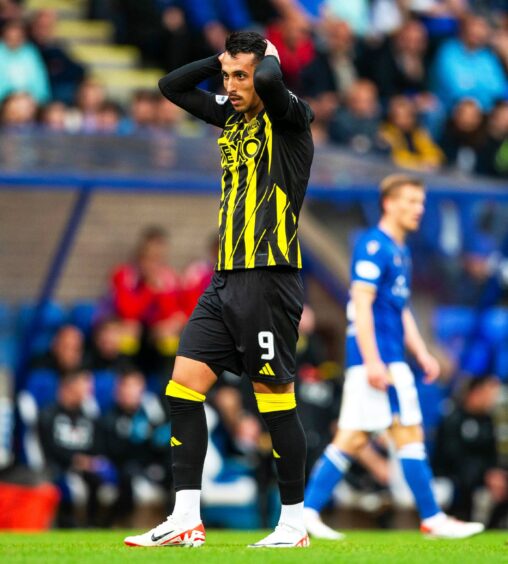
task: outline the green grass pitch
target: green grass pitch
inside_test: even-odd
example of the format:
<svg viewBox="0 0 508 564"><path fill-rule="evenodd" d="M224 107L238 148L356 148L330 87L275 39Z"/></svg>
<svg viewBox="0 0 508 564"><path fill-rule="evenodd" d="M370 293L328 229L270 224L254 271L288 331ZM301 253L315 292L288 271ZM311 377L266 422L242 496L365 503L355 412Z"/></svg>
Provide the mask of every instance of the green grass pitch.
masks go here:
<svg viewBox="0 0 508 564"><path fill-rule="evenodd" d="M122 539L128 532L115 530L111 531L86 531L31 533L0 533L0 564L26 564L31 563L54 564L114 564L174 562L217 564L239 563L244 564L299 563L312 564L340 563L449 564L494 564L508 562L508 532L490 532L467 540L457 541L429 540L414 532L357 531L348 533L346 540L338 542L324 541L312 541L309 549L248 549L245 545L260 539L264 533L257 531L252 532L208 531L206 545L197 549L180 548L129 548L123 546Z"/></svg>

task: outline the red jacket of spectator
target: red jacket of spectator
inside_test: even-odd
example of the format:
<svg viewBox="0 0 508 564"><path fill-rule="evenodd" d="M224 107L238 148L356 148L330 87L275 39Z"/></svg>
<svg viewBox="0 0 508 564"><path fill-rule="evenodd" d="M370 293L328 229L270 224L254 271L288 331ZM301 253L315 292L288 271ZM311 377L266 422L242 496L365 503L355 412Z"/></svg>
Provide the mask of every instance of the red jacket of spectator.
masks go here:
<svg viewBox="0 0 508 564"><path fill-rule="evenodd" d="M188 266L183 275L182 282L184 310L187 315L190 316L200 297L210 283L212 279L214 271L214 267L212 263L203 260L192 263Z"/></svg>
<svg viewBox="0 0 508 564"><path fill-rule="evenodd" d="M126 320L135 320L148 325L153 325L161 321L169 319L174 315L183 312L182 292L178 276L168 267L161 267L156 284L149 284L141 278L136 266L127 264L117 268L112 277L113 302L116 314Z"/></svg>

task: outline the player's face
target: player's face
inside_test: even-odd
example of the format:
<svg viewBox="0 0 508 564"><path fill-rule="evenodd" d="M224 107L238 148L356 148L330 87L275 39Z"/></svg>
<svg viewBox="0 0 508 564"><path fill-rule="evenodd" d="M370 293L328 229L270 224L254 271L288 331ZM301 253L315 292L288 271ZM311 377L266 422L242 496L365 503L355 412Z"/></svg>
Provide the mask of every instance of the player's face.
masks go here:
<svg viewBox="0 0 508 564"><path fill-rule="evenodd" d="M425 193L423 189L416 186L406 185L399 188L393 196L388 204L387 210L390 216L399 226L403 230L407 232L412 232L417 231L420 225L423 214L425 210Z"/></svg>
<svg viewBox="0 0 508 564"><path fill-rule="evenodd" d="M224 87L231 103L237 112L244 113L250 118L250 114L254 114L261 110L262 103L254 88L254 73L256 66L256 59L253 53L239 53L234 57L225 51L222 61L222 74Z"/></svg>

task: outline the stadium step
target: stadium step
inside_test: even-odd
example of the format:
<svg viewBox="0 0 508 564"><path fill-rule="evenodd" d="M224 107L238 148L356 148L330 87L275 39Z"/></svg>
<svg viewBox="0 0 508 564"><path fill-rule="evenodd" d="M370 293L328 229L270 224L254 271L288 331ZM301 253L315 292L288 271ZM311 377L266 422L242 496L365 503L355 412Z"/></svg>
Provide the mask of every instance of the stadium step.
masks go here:
<svg viewBox="0 0 508 564"><path fill-rule="evenodd" d="M40 10L54 10L60 19L78 19L83 18L86 10L87 4L87 0L26 0L25 5L27 12L34 12Z"/></svg>
<svg viewBox="0 0 508 564"><path fill-rule="evenodd" d="M93 76L102 82L106 89L108 96L120 102L128 102L133 92L140 89L157 90L157 84L159 79L165 74L163 70L153 68L151 69L100 69L98 68L93 70Z"/></svg>
<svg viewBox="0 0 508 564"><path fill-rule="evenodd" d="M138 66L141 58L139 50L135 47L130 46L102 45L73 44L69 46L68 51L76 60L87 66L92 70L97 69L114 69L131 69Z"/></svg>
<svg viewBox="0 0 508 564"><path fill-rule="evenodd" d="M108 43L112 41L114 29L112 24L106 21L94 20L62 20L57 23L56 30L56 38L67 44L90 44L94 45Z"/></svg>

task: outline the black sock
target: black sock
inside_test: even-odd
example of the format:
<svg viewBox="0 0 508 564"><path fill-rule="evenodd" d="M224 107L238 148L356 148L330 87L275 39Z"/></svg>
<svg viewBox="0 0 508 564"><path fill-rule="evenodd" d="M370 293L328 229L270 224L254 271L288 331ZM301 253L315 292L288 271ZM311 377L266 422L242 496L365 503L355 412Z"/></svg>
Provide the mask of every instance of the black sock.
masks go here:
<svg viewBox="0 0 508 564"><path fill-rule="evenodd" d="M167 397L171 412L171 427L172 465L175 490L201 489L202 475L208 440L208 434L203 402L179 398L168 395Z"/></svg>
<svg viewBox="0 0 508 564"><path fill-rule="evenodd" d="M289 505L300 503L304 500L306 447L306 438L299 418L296 409L269 412L261 414L270 432L274 452L274 456L277 469L281 500L282 504Z"/></svg>

